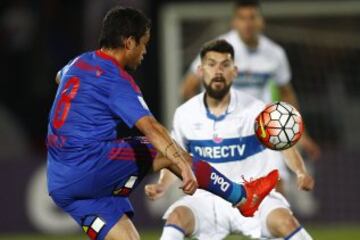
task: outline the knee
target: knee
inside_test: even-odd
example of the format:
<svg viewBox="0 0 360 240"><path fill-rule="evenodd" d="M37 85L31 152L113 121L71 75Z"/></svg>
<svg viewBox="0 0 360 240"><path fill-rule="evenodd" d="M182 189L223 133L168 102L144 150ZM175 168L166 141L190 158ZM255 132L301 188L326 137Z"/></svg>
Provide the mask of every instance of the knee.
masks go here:
<svg viewBox="0 0 360 240"><path fill-rule="evenodd" d="M299 227L299 223L297 221L293 216L289 214L288 216L284 217L279 221L278 226L279 224L278 229L283 228L283 232L286 232L286 236L294 231Z"/></svg>
<svg viewBox="0 0 360 240"><path fill-rule="evenodd" d="M195 220L194 221L194 216L192 212L189 208L182 206L175 208L168 217L166 223L167 224L172 224L177 226L181 228L185 231L186 235L192 234L194 230Z"/></svg>
<svg viewBox="0 0 360 240"><path fill-rule="evenodd" d="M289 211L284 209L285 210L276 210L268 216L267 223L269 229L271 234L275 237L285 237L287 236L296 230L300 225L296 219Z"/></svg>

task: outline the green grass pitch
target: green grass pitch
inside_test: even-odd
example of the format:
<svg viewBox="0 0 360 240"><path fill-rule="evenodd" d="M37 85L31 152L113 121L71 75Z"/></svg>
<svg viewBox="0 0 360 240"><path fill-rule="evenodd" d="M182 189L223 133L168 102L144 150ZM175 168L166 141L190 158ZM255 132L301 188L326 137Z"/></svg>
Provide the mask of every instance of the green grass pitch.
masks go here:
<svg viewBox="0 0 360 240"><path fill-rule="evenodd" d="M350 226L342 225L331 225L325 226L319 226L307 227L315 240L351 240L360 239L360 225L348 225ZM76 235L70 236L66 235L62 236L55 236L30 234L28 235L24 234L6 235L0 234L0 240L87 240L86 236L82 235ZM142 239L147 240L158 240L161 232L141 232ZM246 238L239 236L231 236L225 240L239 240L241 239L246 240Z"/></svg>

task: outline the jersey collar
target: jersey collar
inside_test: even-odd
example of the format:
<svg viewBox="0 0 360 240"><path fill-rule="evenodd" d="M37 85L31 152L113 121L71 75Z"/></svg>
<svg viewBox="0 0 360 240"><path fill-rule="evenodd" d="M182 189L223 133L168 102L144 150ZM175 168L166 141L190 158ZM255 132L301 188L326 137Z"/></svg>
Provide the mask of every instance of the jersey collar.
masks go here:
<svg viewBox="0 0 360 240"><path fill-rule="evenodd" d="M134 90L138 93L141 94L141 90L140 89L136 83L133 78L121 65L121 64L116 61L116 59L109 55L105 53L99 49L95 51L95 54L99 57L112 62L119 68L119 73L122 78L129 81Z"/></svg>
<svg viewBox="0 0 360 240"><path fill-rule="evenodd" d="M236 106L237 99L236 98L236 94L232 88L230 90L230 101L228 106L224 114L217 116L211 113L211 111L209 110L205 101L205 92L203 92L200 96L202 105L205 110L207 117L212 120L216 121L220 121L224 120L227 115L235 110Z"/></svg>
<svg viewBox="0 0 360 240"><path fill-rule="evenodd" d="M239 44L240 48L240 49L244 49L250 55L259 53L263 47L264 43L264 38L265 38L263 34L259 34L258 39L258 44L256 48L248 48L244 42L241 38L239 34L236 30L232 30L231 32L236 36L236 42Z"/></svg>
<svg viewBox="0 0 360 240"><path fill-rule="evenodd" d="M108 60L112 62L121 69L124 70L124 68L116 59L102 51L100 50L102 49L99 49L95 51L95 52L97 56L106 60Z"/></svg>

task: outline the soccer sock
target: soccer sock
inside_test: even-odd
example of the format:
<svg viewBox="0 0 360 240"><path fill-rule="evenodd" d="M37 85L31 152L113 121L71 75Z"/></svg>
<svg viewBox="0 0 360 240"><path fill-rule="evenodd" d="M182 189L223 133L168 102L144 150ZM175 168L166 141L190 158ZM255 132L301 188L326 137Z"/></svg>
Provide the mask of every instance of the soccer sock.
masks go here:
<svg viewBox="0 0 360 240"><path fill-rule="evenodd" d="M244 198L246 198L245 188L240 184L235 183L230 180L225 176L210 165L204 161L194 161L193 166L194 173L199 184L199 188L206 190L230 202L234 205L240 202Z"/></svg>
<svg viewBox="0 0 360 240"><path fill-rule="evenodd" d="M286 240L311 240L313 239L305 229L301 226L298 228L292 233L283 239Z"/></svg>
<svg viewBox="0 0 360 240"><path fill-rule="evenodd" d="M183 229L176 225L172 224L166 224L163 229L163 231L160 240L183 240L185 236L185 233Z"/></svg>

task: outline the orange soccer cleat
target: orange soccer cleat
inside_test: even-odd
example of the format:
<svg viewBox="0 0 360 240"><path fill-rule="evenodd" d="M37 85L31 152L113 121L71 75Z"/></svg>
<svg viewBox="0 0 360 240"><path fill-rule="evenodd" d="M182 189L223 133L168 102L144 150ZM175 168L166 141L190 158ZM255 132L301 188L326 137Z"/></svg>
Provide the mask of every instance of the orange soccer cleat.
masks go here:
<svg viewBox="0 0 360 240"><path fill-rule="evenodd" d="M236 206L239 210L242 215L246 217L252 217L257 210L262 201L270 192L276 185L279 179L279 174L278 170L272 170L267 176L261 177L255 180L245 181L243 185L246 193L246 199L243 200Z"/></svg>

